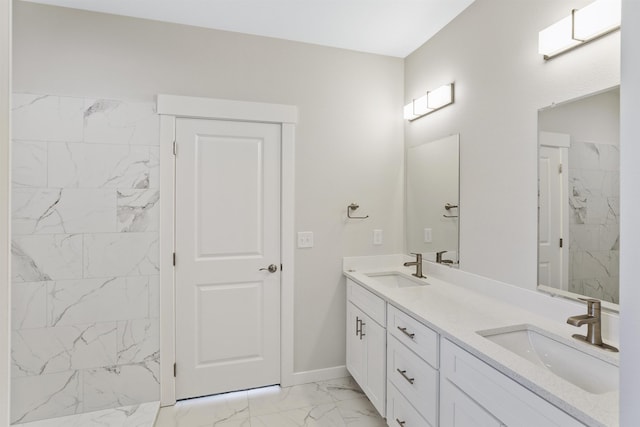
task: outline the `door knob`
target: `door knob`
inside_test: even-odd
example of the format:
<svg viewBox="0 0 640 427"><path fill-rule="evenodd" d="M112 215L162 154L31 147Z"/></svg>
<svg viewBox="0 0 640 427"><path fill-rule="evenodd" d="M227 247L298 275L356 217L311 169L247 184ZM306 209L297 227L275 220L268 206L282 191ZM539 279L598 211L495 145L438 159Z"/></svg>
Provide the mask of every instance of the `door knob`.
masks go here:
<svg viewBox="0 0 640 427"><path fill-rule="evenodd" d="M262 271L266 270L270 272L271 273L275 273L278 269L278 267L274 264L272 264L265 268L260 268L259 271Z"/></svg>

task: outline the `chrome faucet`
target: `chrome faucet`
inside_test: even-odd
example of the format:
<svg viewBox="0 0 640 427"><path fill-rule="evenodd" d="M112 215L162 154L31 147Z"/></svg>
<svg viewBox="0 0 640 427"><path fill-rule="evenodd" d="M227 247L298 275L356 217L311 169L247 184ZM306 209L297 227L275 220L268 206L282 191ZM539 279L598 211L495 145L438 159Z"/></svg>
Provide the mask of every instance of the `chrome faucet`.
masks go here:
<svg viewBox="0 0 640 427"><path fill-rule="evenodd" d="M422 254L420 253L411 253L416 256L416 261L412 262L406 262L402 265L407 266L416 266L416 273L413 273L412 275L419 278L425 278L427 277L423 275L422 270Z"/></svg>
<svg viewBox="0 0 640 427"><path fill-rule="evenodd" d="M448 251L444 250L442 251L436 252L436 263L441 263L443 262L442 255Z"/></svg>
<svg viewBox="0 0 640 427"><path fill-rule="evenodd" d="M596 299L586 298L578 298L587 303L587 314L572 316L567 319L567 323L573 326L579 327L586 324L588 328L586 336L578 334L573 334L572 337L579 340L584 341L592 345L597 346L609 351L618 352L618 349L603 342L601 334L601 301Z"/></svg>

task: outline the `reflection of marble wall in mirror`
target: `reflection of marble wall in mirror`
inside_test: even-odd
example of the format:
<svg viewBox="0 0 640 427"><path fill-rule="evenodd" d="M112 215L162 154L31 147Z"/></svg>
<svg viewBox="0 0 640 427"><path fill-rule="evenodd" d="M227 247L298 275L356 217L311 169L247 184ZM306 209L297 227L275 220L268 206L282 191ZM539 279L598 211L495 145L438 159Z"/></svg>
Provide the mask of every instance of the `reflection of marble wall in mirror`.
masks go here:
<svg viewBox="0 0 640 427"><path fill-rule="evenodd" d="M568 292L589 296L615 303L619 302L619 104L619 87L615 89L542 110L539 114L539 130L565 133L571 135L567 162L568 186L563 204L568 211L568 233L563 236L569 245L568 258Z"/></svg>
<svg viewBox="0 0 640 427"><path fill-rule="evenodd" d="M425 260L435 261L435 252L447 251L441 258L455 262L459 259L458 246L459 207L446 209L445 205L459 205L459 135L453 135L435 141L407 148L406 157L407 176L406 181L406 233L407 251L423 253ZM424 229L430 230L431 238L429 242L429 232Z"/></svg>

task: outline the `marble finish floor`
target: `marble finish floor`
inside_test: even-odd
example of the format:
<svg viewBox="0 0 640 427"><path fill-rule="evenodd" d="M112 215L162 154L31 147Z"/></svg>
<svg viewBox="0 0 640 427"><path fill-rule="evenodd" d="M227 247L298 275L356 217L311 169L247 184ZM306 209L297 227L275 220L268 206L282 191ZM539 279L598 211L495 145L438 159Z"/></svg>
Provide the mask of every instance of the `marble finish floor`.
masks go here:
<svg viewBox="0 0 640 427"><path fill-rule="evenodd" d="M176 406L160 408L155 427L300 427L386 427L386 422L378 413L352 378L345 378L284 388L275 386L177 402Z"/></svg>
<svg viewBox="0 0 640 427"><path fill-rule="evenodd" d="M18 424L14 424L15 427L149 427L153 426L154 421L159 408L159 402L150 402L137 405L124 406L117 408L85 413Z"/></svg>

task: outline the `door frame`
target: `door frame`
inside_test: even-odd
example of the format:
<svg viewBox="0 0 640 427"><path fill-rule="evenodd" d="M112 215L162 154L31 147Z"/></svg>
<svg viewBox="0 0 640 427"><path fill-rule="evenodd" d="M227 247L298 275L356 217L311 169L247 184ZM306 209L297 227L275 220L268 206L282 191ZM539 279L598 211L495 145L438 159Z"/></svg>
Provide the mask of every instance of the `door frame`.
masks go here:
<svg viewBox="0 0 640 427"><path fill-rule="evenodd" d="M10 401L10 344L11 302L10 271L11 265L10 248L11 242L10 211L11 147L10 149L11 126L10 113L11 109L12 39L12 1L0 2L0 21L2 30L0 32L0 425L9 425Z"/></svg>
<svg viewBox="0 0 640 427"><path fill-rule="evenodd" d="M157 98L157 112L160 116L160 254L159 258L160 280L160 396L161 406L175 405L176 400L174 371L175 357L175 270L173 264L173 255L175 248L175 180L176 170L174 148L176 120L180 118L193 118L274 123L282 125L281 156L281 260L283 267L281 274L281 341L280 382L282 386L293 385L294 371L294 291L294 194L295 126L298 114L297 106L159 94Z"/></svg>

